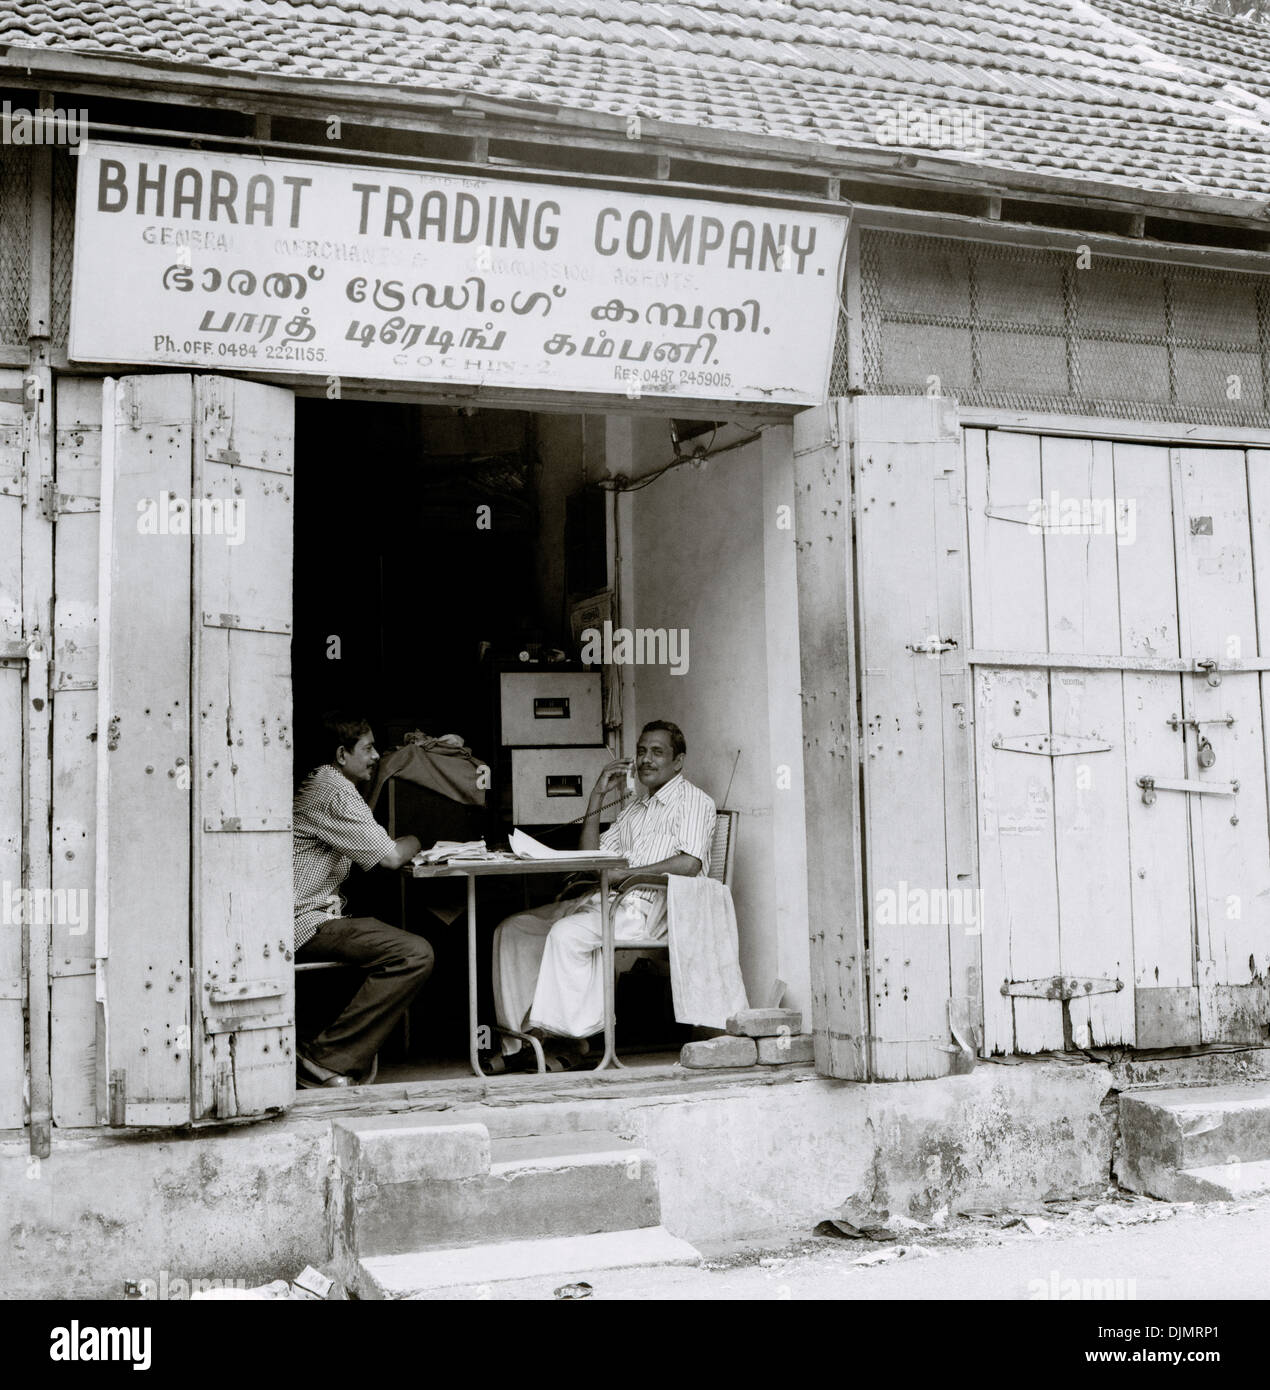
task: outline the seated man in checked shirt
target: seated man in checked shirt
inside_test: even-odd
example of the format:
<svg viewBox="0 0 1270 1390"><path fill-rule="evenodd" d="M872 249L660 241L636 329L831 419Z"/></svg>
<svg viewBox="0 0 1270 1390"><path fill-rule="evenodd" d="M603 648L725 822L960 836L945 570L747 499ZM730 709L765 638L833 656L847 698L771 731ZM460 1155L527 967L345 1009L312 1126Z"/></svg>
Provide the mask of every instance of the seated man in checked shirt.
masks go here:
<svg viewBox="0 0 1270 1390"><path fill-rule="evenodd" d="M599 893L595 892L507 917L494 932L493 971L496 1017L501 1026L542 1036L586 1038L603 1029L603 971ZM646 725L639 736L634 764L642 792L601 836L598 827L606 793L623 782L630 760L613 761L603 769L591 793L581 835L580 852L601 850L624 854L635 871L621 879L620 887L668 874L695 876L707 872L716 815L714 801L680 774L687 748L680 728L659 719ZM665 939L665 893L639 889L623 898L614 921L615 940ZM504 1038L503 1050L509 1054L521 1049L518 1039Z"/></svg>
<svg viewBox="0 0 1270 1390"><path fill-rule="evenodd" d="M369 782L379 758L369 724L361 718L334 711L322 717L323 747L331 752L330 760L310 772L295 796L293 810L293 860L296 962L343 961L367 971L363 984L337 1019L318 1036L296 1051L300 1087L354 1085L369 1072L375 1056L397 1020L432 972L433 951L426 939L371 918L343 916L345 901L338 891L355 861L364 870L377 865L397 870L419 852L421 842L414 835L393 839L375 819L358 787Z"/></svg>

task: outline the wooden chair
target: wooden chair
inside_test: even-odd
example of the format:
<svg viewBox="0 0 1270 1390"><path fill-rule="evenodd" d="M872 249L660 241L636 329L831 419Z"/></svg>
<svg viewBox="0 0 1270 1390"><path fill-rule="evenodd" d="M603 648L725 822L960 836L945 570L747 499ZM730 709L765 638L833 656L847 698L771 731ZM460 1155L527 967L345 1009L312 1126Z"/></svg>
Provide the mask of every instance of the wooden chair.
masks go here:
<svg viewBox="0 0 1270 1390"><path fill-rule="evenodd" d="M716 821L710 851L710 861L707 871L708 876L726 885L730 884L734 853L735 826L738 813L720 809L716 814ZM624 941L615 943L615 960L617 952L637 950L669 950L669 938L660 940ZM636 884L622 889L614 897L611 910L615 911L624 895L637 889L651 888L664 894L668 891L668 875L658 875L655 881Z"/></svg>
<svg viewBox="0 0 1270 1390"><path fill-rule="evenodd" d="M296 963L294 969L297 976L302 973L331 970L356 970L361 968L343 961L319 961L315 962ZM372 1084L377 1076L378 1066L378 1054L372 1061L368 1076L358 1084Z"/></svg>

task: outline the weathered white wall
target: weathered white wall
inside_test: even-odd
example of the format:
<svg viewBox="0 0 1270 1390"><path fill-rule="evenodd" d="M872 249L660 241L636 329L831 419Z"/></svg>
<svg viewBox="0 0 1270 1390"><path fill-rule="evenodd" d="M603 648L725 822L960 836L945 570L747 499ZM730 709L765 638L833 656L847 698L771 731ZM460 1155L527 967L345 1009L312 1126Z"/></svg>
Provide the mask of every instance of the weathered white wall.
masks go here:
<svg viewBox="0 0 1270 1390"><path fill-rule="evenodd" d="M665 666L628 667L627 750L643 721L664 717L682 726L688 745L685 774L724 807L740 812L732 890L737 911L742 971L753 1003L765 995L774 977L788 984L787 1004L809 1008L809 965L802 785L795 558L792 528L783 525L779 507L792 504L792 445L789 427L773 424L758 441L704 463L674 468L643 489L622 496L617 506L622 626L688 629L688 671L678 676ZM637 478L669 461L672 449L667 421L609 417L607 470Z"/></svg>

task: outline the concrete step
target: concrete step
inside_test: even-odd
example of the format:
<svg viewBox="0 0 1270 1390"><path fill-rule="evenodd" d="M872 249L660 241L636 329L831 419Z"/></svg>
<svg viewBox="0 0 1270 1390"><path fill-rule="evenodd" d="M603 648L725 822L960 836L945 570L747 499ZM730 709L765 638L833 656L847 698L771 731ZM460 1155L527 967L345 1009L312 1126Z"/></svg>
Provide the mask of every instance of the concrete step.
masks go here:
<svg viewBox="0 0 1270 1390"><path fill-rule="evenodd" d="M1128 1188L1171 1200L1188 1200L1183 1191L1208 1179L1185 1179L1179 1174L1254 1167L1270 1159L1270 1081L1250 1084L1163 1089L1122 1094L1119 1099L1121 1142L1116 1164L1117 1176Z"/></svg>
<svg viewBox="0 0 1270 1390"><path fill-rule="evenodd" d="M1180 1197L1176 1200L1236 1200L1270 1194L1270 1159L1246 1163L1231 1163L1181 1170L1177 1173L1179 1193L1189 1191L1189 1195Z"/></svg>
<svg viewBox="0 0 1270 1390"><path fill-rule="evenodd" d="M655 1162L651 1153L608 1132L576 1132L492 1140L480 1124L446 1124L431 1120L409 1125L343 1121L335 1126L336 1175L332 1203L332 1245L342 1266L373 1257L419 1252L442 1246L582 1235L658 1226L660 1218Z"/></svg>
<svg viewBox="0 0 1270 1390"><path fill-rule="evenodd" d="M352 1287L361 1299L498 1299L500 1287L528 1279L551 1277L568 1283L601 1271L652 1265L698 1263L699 1251L657 1226L585 1235L481 1244L362 1259L352 1279Z"/></svg>

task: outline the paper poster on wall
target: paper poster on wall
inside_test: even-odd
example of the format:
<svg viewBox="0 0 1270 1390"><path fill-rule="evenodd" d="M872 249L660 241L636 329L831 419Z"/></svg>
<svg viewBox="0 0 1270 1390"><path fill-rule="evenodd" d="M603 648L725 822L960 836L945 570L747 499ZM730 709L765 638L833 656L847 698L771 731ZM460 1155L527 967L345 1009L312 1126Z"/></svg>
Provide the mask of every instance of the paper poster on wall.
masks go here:
<svg viewBox="0 0 1270 1390"><path fill-rule="evenodd" d="M418 171L95 142L80 149L69 353L73 361L165 365L255 373L301 373L330 379L412 381L653 397L714 399L804 405L824 400L836 334L846 215Z"/></svg>

